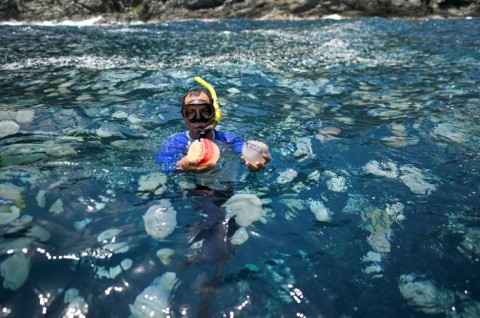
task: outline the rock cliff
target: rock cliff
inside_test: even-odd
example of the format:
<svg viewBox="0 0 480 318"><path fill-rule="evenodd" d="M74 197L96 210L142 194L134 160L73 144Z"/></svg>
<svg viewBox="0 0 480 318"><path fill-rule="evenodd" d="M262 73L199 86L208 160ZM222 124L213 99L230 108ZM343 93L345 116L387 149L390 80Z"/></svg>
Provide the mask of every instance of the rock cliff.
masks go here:
<svg viewBox="0 0 480 318"><path fill-rule="evenodd" d="M147 22L188 19L262 18L266 19L319 18L326 15L338 14L347 17L370 16L393 17L426 17L430 16L451 17L480 16L480 1L474 0L101 0L1 0L0 5L0 21L45 21L80 20L102 16L101 22L121 22L142 21Z"/></svg>

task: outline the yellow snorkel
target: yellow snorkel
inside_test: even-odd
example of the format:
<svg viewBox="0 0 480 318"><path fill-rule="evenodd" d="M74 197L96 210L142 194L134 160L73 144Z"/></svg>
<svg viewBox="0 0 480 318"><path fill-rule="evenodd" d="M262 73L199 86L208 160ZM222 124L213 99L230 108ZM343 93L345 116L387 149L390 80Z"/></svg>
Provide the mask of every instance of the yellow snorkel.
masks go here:
<svg viewBox="0 0 480 318"><path fill-rule="evenodd" d="M215 124L218 124L222 116L222 113L219 107L219 105L217 95L214 89L211 85L201 78L197 76L198 77L194 77L194 80L208 90L213 100L213 104L215 111L214 120Z"/></svg>

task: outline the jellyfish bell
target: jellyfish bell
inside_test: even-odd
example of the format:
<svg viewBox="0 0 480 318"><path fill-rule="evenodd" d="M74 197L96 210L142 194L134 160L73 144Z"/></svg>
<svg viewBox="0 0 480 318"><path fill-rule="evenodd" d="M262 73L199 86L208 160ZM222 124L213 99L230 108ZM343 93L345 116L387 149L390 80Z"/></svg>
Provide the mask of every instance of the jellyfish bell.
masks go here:
<svg viewBox="0 0 480 318"><path fill-rule="evenodd" d="M265 158L264 160L263 154L268 154L269 150L269 147L265 144L261 142L253 140L250 140L245 142L242 147L242 154L245 161L252 163L265 163Z"/></svg>
<svg viewBox="0 0 480 318"><path fill-rule="evenodd" d="M208 139L202 138L199 140L195 140L190 146L188 150L187 157L192 160L198 161L197 166L203 166L212 163L216 163L220 156L220 151L218 146L212 141Z"/></svg>

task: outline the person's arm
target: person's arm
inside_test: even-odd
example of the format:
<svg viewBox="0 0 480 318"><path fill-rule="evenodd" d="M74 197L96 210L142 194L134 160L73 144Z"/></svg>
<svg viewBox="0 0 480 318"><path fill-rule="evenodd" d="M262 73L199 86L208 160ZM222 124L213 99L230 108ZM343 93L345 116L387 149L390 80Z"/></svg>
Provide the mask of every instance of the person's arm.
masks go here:
<svg viewBox="0 0 480 318"><path fill-rule="evenodd" d="M181 170L175 165L186 155L188 148L188 138L185 133L180 133L168 139L162 146L155 159L156 163L161 164L163 172L175 172Z"/></svg>

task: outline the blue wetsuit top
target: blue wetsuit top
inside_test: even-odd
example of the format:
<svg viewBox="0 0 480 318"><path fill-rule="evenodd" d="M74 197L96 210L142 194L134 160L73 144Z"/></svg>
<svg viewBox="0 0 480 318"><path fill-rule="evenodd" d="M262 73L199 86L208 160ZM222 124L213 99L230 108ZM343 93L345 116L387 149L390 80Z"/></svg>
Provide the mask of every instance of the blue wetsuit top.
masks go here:
<svg viewBox="0 0 480 318"><path fill-rule="evenodd" d="M155 161L162 166L162 171L169 172L179 171L176 167L176 163L187 154L190 143L195 141L189 137L188 130L187 132L179 133L171 137L165 142L156 156ZM233 134L222 132L217 130L213 130L214 134L214 141L219 142L224 142L230 145L234 149L237 154L241 155L242 152L243 140L237 136Z"/></svg>

